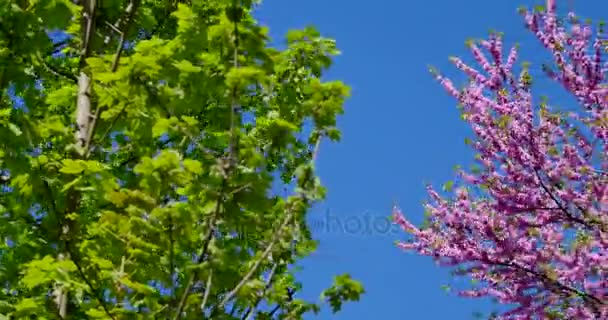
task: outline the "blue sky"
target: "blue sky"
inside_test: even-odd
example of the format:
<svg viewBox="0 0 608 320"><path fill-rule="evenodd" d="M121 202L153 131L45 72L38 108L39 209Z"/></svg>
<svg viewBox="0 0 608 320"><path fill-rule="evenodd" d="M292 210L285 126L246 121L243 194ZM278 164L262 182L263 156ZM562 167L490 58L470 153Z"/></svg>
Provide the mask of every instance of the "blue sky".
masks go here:
<svg viewBox="0 0 608 320"><path fill-rule="evenodd" d="M421 202L425 199L424 182L438 186L454 177L453 166L470 164L474 153L463 144L470 132L465 123L460 120L455 103L431 77L427 66L431 64L455 79L462 79L446 58L451 55L462 56L466 61L471 59L464 45L465 39L485 37L491 29L504 32L507 44L519 42L521 59L533 62L532 76L541 76L539 63L550 58L525 28L517 10L520 5L532 6L543 4L543 0L497 1L468 0L464 1L442 0L408 1L396 0L368 1L328 0L291 1L265 0L257 14L259 21L270 27L273 38L279 42L288 29L314 25L326 36L334 38L343 53L329 73L327 78L343 80L352 87L352 98L347 102L345 115L338 121L344 137L339 144L322 145L318 162L319 173L329 192L327 200L310 213L315 237L321 241L318 252L303 262L300 277L305 286L304 296L313 299L331 282L333 275L345 272L362 281L367 292L360 302L346 305L341 313L333 315L326 310L314 319L473 319L473 311L490 311L493 305L488 301L459 298L442 290L440 285L452 283L447 271L436 266L431 259L403 252L395 248L394 241L402 236L400 232L387 231L382 219L389 216L393 202L397 202L405 213L415 221L422 221ZM600 20L597 12L607 12L608 4L603 1L557 0L563 11L569 5L584 17ZM557 105L570 103L566 96L546 81L538 81L538 93L548 95ZM327 226L328 216L333 220Z"/></svg>

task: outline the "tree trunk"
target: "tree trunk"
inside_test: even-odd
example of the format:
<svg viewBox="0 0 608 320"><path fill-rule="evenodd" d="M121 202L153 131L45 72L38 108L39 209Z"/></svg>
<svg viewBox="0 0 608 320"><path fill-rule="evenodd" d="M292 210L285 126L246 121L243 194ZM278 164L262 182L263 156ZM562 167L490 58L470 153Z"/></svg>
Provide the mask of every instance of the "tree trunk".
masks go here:
<svg viewBox="0 0 608 320"><path fill-rule="evenodd" d="M82 6L82 22L81 26L82 36L82 42L80 62L80 71L78 79L78 90L76 112L76 118L77 130L75 139L77 150L75 157L79 158L86 154L90 139L89 135L91 124L91 76L84 70L86 66L86 58L90 55L91 47L91 40L94 34L95 22L95 18L96 0L86 0L79 2ZM66 211L58 214L63 214L60 219L62 232L61 239L61 251L58 255L58 260L70 259L69 249L71 233L73 233L74 226L66 221L65 216L78 210L80 196L71 189L67 196L68 200ZM64 320L67 316L68 292L63 286L56 284L54 294L59 316Z"/></svg>

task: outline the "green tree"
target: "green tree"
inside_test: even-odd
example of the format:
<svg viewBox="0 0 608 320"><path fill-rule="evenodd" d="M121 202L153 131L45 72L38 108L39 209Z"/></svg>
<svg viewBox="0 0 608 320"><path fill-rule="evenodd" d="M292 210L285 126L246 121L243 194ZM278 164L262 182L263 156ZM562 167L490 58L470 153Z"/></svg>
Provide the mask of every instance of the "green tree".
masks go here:
<svg viewBox="0 0 608 320"><path fill-rule="evenodd" d="M323 301L304 301L296 296L303 286L295 279L293 264L313 251L316 243L306 225L306 211L326 194L314 171L314 162L321 139L339 140L336 119L350 90L341 81L321 82L320 77L338 51L333 40L322 37L313 27L289 32L285 50L271 49L267 30L252 18L252 0L124 0L5 0L0 3L0 166L2 172L0 196L0 317L50 319L300 319L306 312L317 312ZM358 300L363 291L361 285L344 274L320 296L337 312L345 300ZM275 195L271 191L279 185L291 189L291 195Z"/></svg>

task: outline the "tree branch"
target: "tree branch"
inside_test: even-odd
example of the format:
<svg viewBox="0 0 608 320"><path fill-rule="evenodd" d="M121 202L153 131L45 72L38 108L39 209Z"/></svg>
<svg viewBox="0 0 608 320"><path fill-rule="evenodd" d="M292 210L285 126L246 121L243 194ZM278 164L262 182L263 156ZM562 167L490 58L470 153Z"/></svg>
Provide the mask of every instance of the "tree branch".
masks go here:
<svg viewBox="0 0 608 320"><path fill-rule="evenodd" d="M547 285L557 288L561 290L569 293L574 294L580 297L584 300L595 305L605 305L606 303L599 298L585 292L569 286L551 278L544 274L536 271L532 269L518 264L513 262L504 262L496 261L498 262L487 261L487 263L498 265L523 271L536 277L540 278L541 281Z"/></svg>
<svg viewBox="0 0 608 320"><path fill-rule="evenodd" d="M204 311L211 289L212 283L213 269L211 269L208 276L206 283L205 290L203 296L203 300L201 305L201 309L204 313Z"/></svg>
<svg viewBox="0 0 608 320"><path fill-rule="evenodd" d="M236 120L238 109L237 98L238 92L234 89L231 96L230 135L229 159L226 168L222 162L221 165L225 170L222 183L214 212L210 218L209 223L209 228L204 238L202 247L196 263L198 266L203 262L207 255L208 248L214 234L216 220L219 215L228 185L228 179L236 165L238 155L238 151L237 125ZM189 278L180 300L173 319L177 320L183 311L187 299L192 287L197 280L199 273L194 270ZM234 45L233 68L238 68L238 24L235 22L234 31Z"/></svg>
<svg viewBox="0 0 608 320"><path fill-rule="evenodd" d="M543 180L537 170L535 170L536 175L539 181L539 183L541 187L549 196L561 211L571 220L579 224L584 226L588 229L592 230L593 228L591 225L582 219L575 216L567 210L557 198L549 189L544 183Z"/></svg>
<svg viewBox="0 0 608 320"><path fill-rule="evenodd" d="M241 288L251 279L261 264L268 256L272 251L273 248L279 240L284 228L288 225L292 218L294 213L293 208L289 207L285 217L283 221L279 227L274 234L272 239L270 243L260 257L256 260L254 264L241 280L235 287L234 289L229 292L219 304L216 308L220 309L236 295Z"/></svg>

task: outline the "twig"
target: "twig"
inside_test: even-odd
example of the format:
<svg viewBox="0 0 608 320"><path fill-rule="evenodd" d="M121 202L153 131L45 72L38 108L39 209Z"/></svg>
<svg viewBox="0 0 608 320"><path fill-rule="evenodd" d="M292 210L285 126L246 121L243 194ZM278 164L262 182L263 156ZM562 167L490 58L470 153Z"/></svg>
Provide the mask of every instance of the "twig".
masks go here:
<svg viewBox="0 0 608 320"><path fill-rule="evenodd" d="M272 317L280 308L281 307L280 304L277 304L271 311L269 314L269 317Z"/></svg>
<svg viewBox="0 0 608 320"><path fill-rule="evenodd" d="M53 44L53 53L56 53L57 50L61 50L63 46L67 45L70 42L71 38L70 40L69 38L62 41L57 42Z"/></svg>
<svg viewBox="0 0 608 320"><path fill-rule="evenodd" d="M106 21L104 21L106 25L108 25L112 30L121 35L123 34L123 33L118 26L120 25L121 20L119 19L116 24L111 24L110 22ZM106 44L109 43L109 37L108 35L104 41Z"/></svg>

